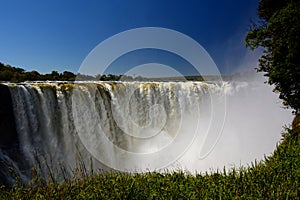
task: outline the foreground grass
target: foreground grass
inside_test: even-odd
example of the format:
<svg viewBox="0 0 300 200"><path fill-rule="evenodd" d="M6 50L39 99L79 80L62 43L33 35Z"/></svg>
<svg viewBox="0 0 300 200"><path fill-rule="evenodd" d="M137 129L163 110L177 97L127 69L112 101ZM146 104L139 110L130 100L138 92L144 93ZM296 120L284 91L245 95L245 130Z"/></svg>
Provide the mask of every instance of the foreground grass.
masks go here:
<svg viewBox="0 0 300 200"><path fill-rule="evenodd" d="M99 174L88 177L83 177L64 182L59 184L49 183L41 185L35 183L29 187L25 185L19 185L9 189L0 185L0 199L300 199L300 140L292 130L288 130L282 142L274 152L272 156L265 158L265 161L255 164L247 168L238 169L238 170L233 169L229 172L218 172L210 174L199 174L194 176L184 172L160 173L129 174L119 173L107 173Z"/></svg>

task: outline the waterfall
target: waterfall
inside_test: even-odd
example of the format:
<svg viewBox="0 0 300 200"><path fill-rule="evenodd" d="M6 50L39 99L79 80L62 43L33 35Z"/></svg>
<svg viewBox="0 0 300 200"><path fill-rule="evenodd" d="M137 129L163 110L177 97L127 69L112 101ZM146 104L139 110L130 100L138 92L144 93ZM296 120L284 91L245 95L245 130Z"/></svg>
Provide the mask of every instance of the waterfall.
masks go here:
<svg viewBox="0 0 300 200"><path fill-rule="evenodd" d="M229 126L225 123L234 124L238 121L242 123L252 117L251 113L242 120L236 112L241 114L243 107L236 97L241 95L245 97L245 113L250 105L246 105L248 100L252 102L252 98L246 97L257 93L262 85L244 83L184 82L79 82L75 83L59 82L29 82L17 84L10 83L5 85L9 88L16 132L18 137L17 146L18 158L0 151L0 160L12 163L17 172L26 180L30 178L30 170L37 165L37 159L45 160L53 168L65 167L69 174L75 166L79 156L87 165L92 159L94 168L111 169L126 171L136 171L157 170L172 166L176 168L176 164L189 170L203 169L207 158L208 167L220 167L210 160L209 154L214 153L214 149L219 149L217 144L226 134L226 130L231 130ZM286 113L280 117L279 122L285 120L290 116ZM268 88L270 99L276 99ZM230 138L239 145L242 141ZM9 133L1 132L0 138ZM227 103L226 99L230 100L235 104ZM0 166L0 172L7 170ZM263 153L270 151L269 146ZM249 122L255 126L256 121ZM262 102L258 95L257 100ZM43 173L46 178L47 173Z"/></svg>

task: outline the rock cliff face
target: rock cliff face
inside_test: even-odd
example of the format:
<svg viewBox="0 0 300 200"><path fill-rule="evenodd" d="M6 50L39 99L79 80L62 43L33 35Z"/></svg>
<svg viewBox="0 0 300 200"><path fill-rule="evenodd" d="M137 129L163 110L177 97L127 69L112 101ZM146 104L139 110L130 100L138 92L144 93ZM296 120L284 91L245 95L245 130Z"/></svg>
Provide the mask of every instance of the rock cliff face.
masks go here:
<svg viewBox="0 0 300 200"><path fill-rule="evenodd" d="M7 179L7 174L9 174L9 165L10 167L9 161L5 158L11 158L15 162L21 161L19 156L20 154L19 143L18 136L16 128L11 96L9 89L7 85L0 84L0 155L0 183L6 184L6 185L11 183L11 181Z"/></svg>
<svg viewBox="0 0 300 200"><path fill-rule="evenodd" d="M18 137L16 129L14 116L13 111L12 102L10 92L8 86L0 84L0 145L2 149L9 149L13 146L18 146Z"/></svg>

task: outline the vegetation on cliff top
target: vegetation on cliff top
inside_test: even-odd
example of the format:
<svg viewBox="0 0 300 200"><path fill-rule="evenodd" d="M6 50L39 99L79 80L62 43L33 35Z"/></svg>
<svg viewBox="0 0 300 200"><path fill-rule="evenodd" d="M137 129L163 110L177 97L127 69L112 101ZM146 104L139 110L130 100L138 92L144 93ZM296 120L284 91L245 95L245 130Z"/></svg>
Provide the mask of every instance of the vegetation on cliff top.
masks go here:
<svg viewBox="0 0 300 200"><path fill-rule="evenodd" d="M40 74L39 72L35 71L26 72L24 69L7 65L4 64L0 62L0 81L11 82L37 81L70 81L81 80L110 81L114 81L119 80L121 76L117 75L107 74L109 75L98 75L94 76L79 74L75 74L71 72L67 71L60 73L56 71L53 71L49 74ZM133 79L132 77L126 76L127 80Z"/></svg>

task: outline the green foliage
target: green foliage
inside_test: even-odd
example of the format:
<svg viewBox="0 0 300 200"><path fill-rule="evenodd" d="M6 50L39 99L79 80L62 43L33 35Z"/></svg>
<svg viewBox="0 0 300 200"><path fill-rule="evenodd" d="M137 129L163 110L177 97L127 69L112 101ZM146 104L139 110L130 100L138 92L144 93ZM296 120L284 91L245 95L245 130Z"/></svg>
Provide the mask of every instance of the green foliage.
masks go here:
<svg viewBox="0 0 300 200"><path fill-rule="evenodd" d="M65 71L63 73L59 73L55 71L52 71L52 73L43 75L36 71L25 72L25 69L13 67L9 65L4 65L4 64L0 62L0 81L18 82L29 81L44 81L48 80L53 81L59 81L57 80L64 81L74 81L76 76L76 75L71 72Z"/></svg>
<svg viewBox="0 0 300 200"><path fill-rule="evenodd" d="M30 186L24 185L17 185L11 188L6 188L0 185L0 199L299 199L300 189L300 138L292 132L296 130L287 130L280 145L278 145L272 156L265 158L265 161L258 163L254 163L247 168L234 169L227 171L202 174L192 175L183 171L175 172L168 172L162 173L152 172L140 174L136 173L120 173L116 172L93 174L89 176L85 173L85 167L80 164L79 170L75 170L74 177L70 180L66 179L61 183L57 183L52 179L42 185L37 176Z"/></svg>
<svg viewBox="0 0 300 200"><path fill-rule="evenodd" d="M5 65L0 62L0 81L11 82L37 81L76 81L74 80L81 81L178 81L178 80L182 81L186 80L193 81L204 81L203 77L199 76L192 76L180 77L182 76L174 77L169 77L157 78L153 77L149 78L140 76L133 77L129 75L100 74L96 74L95 76L84 74L79 73L75 75L74 73L67 71L60 73L56 71L53 71L49 74L40 74L36 71L26 72L24 69L20 68L13 67L9 65ZM219 77L215 76L206 76L204 80L219 80Z"/></svg>
<svg viewBox="0 0 300 200"><path fill-rule="evenodd" d="M60 73L56 71L53 71L49 74L41 74L36 71L27 72L26 73L24 69L20 68L13 67L9 65L4 65L4 64L0 62L0 81L13 82L35 81L71 81L80 80L85 81L83 80L96 81L116 81L120 80L121 76L122 75L114 75L110 74L106 75L101 75L99 74L95 76L86 75L78 73L76 76L74 73L67 71L62 72L64 73ZM122 78L128 81L129 80L136 80L130 76L123 75Z"/></svg>
<svg viewBox="0 0 300 200"><path fill-rule="evenodd" d="M300 112L300 33L300 4L299 0L260 0L258 11L258 14L261 20L258 24L252 24L252 26L246 37L246 45L252 49L260 47L264 47L264 52L259 61L261 66L256 70L267 73L265 75L269 77L268 83L275 85L275 91L280 92L280 98L284 100L284 104L294 109L295 114Z"/></svg>

